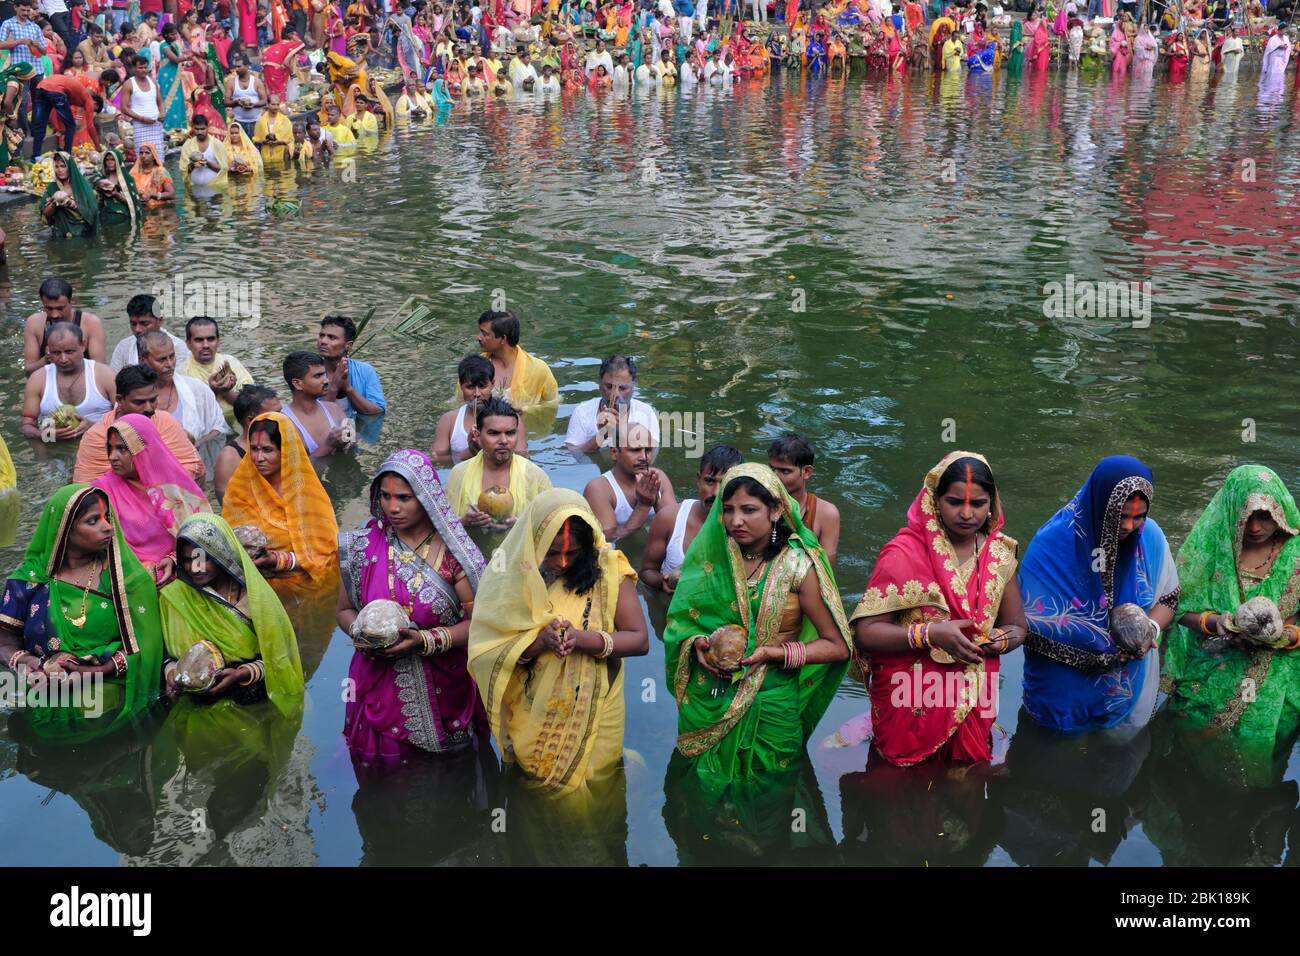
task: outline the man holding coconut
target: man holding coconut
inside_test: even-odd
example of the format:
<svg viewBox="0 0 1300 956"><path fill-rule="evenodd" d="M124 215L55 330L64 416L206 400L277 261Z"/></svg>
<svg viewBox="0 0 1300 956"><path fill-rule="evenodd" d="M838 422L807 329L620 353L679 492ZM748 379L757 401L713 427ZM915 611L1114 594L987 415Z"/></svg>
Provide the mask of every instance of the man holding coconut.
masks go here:
<svg viewBox="0 0 1300 956"><path fill-rule="evenodd" d="M446 484L451 508L466 527L500 530L510 527L536 496L553 487L541 468L516 452L518 433L521 426L519 412L503 399L491 398L479 405L472 440L482 450L454 467Z"/></svg>

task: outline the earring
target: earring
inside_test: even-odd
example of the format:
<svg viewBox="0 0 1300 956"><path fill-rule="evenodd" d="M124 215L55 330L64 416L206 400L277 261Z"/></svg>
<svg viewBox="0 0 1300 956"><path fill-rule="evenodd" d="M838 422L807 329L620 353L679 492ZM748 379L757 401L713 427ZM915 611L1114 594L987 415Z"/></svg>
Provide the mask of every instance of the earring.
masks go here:
<svg viewBox="0 0 1300 956"><path fill-rule="evenodd" d="M770 539L772 544L775 544L777 541L777 529L776 522L773 522L772 527Z"/></svg>

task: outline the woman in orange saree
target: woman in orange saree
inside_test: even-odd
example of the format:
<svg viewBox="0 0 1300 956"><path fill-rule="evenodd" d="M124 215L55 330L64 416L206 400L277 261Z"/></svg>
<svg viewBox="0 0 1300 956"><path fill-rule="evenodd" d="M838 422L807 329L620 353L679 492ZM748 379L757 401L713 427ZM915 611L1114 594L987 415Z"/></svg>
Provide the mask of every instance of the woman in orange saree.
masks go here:
<svg viewBox="0 0 1300 956"><path fill-rule="evenodd" d="M992 727L997 714L999 656L1024 643L1026 623L1016 579L1017 543L1002 533L1003 517L997 489L987 462L979 454L952 452L930 470L908 512L906 524L881 551L864 594L852 617L856 645L866 661L859 674L869 686L874 749L888 762L906 767L935 756L947 761L982 762L992 759Z"/></svg>
<svg viewBox="0 0 1300 956"><path fill-rule="evenodd" d="M143 143L136 149L136 161L130 172L140 198L150 207L156 207L175 198L174 183L164 167L155 145L150 143Z"/></svg>

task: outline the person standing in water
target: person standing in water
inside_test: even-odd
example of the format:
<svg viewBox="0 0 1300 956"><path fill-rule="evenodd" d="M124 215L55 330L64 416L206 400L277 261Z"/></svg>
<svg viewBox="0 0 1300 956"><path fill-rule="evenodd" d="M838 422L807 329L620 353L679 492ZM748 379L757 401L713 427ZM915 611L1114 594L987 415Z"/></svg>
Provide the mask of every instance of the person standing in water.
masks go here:
<svg viewBox="0 0 1300 956"><path fill-rule="evenodd" d="M837 507L826 499L820 498L806 488L813 474L815 455L813 447L804 437L792 432L785 432L770 445L768 451L769 467L775 472L799 507L805 526L815 534L833 565L836 559L840 532L840 515Z"/></svg>

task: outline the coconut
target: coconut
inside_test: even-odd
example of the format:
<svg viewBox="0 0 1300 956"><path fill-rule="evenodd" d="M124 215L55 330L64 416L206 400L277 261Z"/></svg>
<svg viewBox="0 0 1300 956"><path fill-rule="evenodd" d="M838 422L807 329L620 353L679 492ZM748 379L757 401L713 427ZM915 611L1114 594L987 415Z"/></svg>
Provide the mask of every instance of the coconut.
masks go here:
<svg viewBox="0 0 1300 956"><path fill-rule="evenodd" d="M61 204L69 202L71 198L70 194L64 190L57 190L51 197L54 202Z"/></svg>
<svg viewBox="0 0 1300 956"><path fill-rule="evenodd" d="M478 509L485 512L495 520L500 521L510 516L514 506L514 501L508 487L497 485L484 490L479 497L477 504Z"/></svg>
<svg viewBox="0 0 1300 956"><path fill-rule="evenodd" d="M263 556L269 547L269 541L264 531L256 526L243 525L232 528L235 538L253 560Z"/></svg>
<svg viewBox="0 0 1300 956"><path fill-rule="evenodd" d="M225 666L224 658L219 649L211 641L201 640L190 647L181 658L174 672L175 683L184 691L198 693L208 691L215 683L218 672Z"/></svg>
<svg viewBox="0 0 1300 956"><path fill-rule="evenodd" d="M1242 603L1231 617L1230 629L1240 634L1243 639L1251 643L1266 645L1272 645L1282 635L1283 621L1280 611L1275 603L1267 596L1258 596Z"/></svg>
<svg viewBox="0 0 1300 956"><path fill-rule="evenodd" d="M67 404L63 404L56 409L52 416L52 420L55 427L60 429L64 428L75 427L80 424L81 419L74 405Z"/></svg>
<svg viewBox="0 0 1300 956"><path fill-rule="evenodd" d="M748 643L748 632L738 625L725 625L715 630L709 637L709 647L704 653L705 660L717 670L729 673L734 671L739 667Z"/></svg>
<svg viewBox="0 0 1300 956"><path fill-rule="evenodd" d="M1123 652L1136 657L1145 655L1151 646L1152 630L1149 619L1145 611L1136 604L1127 603L1116 606L1112 611L1110 617L1110 631L1112 637Z"/></svg>
<svg viewBox="0 0 1300 956"><path fill-rule="evenodd" d="M412 627L407 611L397 602L386 599L378 599L370 602L362 608L352 626L350 635L356 645L372 649L384 649L390 647L400 639L399 629Z"/></svg>

